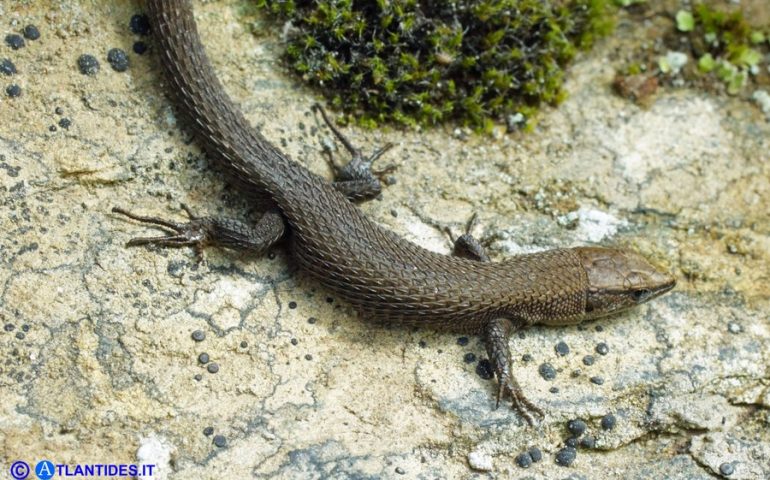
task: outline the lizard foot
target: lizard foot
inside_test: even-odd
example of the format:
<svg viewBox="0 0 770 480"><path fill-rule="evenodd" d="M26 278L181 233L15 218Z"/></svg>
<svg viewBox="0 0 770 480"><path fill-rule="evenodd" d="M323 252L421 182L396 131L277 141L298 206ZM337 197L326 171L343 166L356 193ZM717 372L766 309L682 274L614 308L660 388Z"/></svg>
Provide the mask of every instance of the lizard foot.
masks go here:
<svg viewBox="0 0 770 480"><path fill-rule="evenodd" d="M336 165L330 153L328 160L330 166L333 170L335 177L334 186L352 200L363 200L373 198L380 194L382 189L381 182L387 183L387 175L396 170L397 166L392 164L377 170L373 170L373 163L394 146L394 143L388 143L374 152L370 156L365 158L359 149L354 146L335 126L328 117L325 111L319 104L314 104L313 109L321 113L324 122L351 155L351 160L343 166Z"/></svg>
<svg viewBox="0 0 770 480"><path fill-rule="evenodd" d="M500 401L503 396L509 394L512 400L512 408L516 409L524 418L530 426L534 426L536 423L533 413L542 419L545 417L544 412L527 398L513 376L509 373L504 373L498 377L499 381L497 395L497 402L496 406L499 407Z"/></svg>
<svg viewBox="0 0 770 480"><path fill-rule="evenodd" d="M498 381L497 400L497 407L504 395L510 395L513 407L521 414L530 425L534 425L535 421L532 412L544 418L543 411L527 399L518 383L511 372L512 363L508 340L515 327L512 321L506 318L497 318L489 322L483 332L486 347L489 358Z"/></svg>
<svg viewBox="0 0 770 480"><path fill-rule="evenodd" d="M181 208L187 213L189 221L184 223L174 222L155 217L137 215L119 207L113 207L112 212L120 214L143 223L147 223L160 226L173 232L166 235L151 237L134 237L126 243L126 247L151 244L166 247L180 247L191 246L195 252L199 263L203 258L203 248L208 242L212 228L210 219L196 217L186 205L182 204Z"/></svg>
<svg viewBox="0 0 770 480"><path fill-rule="evenodd" d="M455 238L452 233L450 227L445 227L445 231L453 245L453 255L477 261L488 262L490 259L486 252L485 248L480 241L475 238L471 233L477 224L478 214L474 212L471 217L466 226L465 232L461 235Z"/></svg>

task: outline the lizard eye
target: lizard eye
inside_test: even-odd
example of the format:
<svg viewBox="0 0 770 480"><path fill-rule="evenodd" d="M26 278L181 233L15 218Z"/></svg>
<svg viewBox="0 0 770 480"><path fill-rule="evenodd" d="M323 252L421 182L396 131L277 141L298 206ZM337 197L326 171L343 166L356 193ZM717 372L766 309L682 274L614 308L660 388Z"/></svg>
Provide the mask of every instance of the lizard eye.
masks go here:
<svg viewBox="0 0 770 480"><path fill-rule="evenodd" d="M638 302L642 302L643 301L650 295L651 291L647 289L641 289L637 290L633 290L632 294L634 301Z"/></svg>

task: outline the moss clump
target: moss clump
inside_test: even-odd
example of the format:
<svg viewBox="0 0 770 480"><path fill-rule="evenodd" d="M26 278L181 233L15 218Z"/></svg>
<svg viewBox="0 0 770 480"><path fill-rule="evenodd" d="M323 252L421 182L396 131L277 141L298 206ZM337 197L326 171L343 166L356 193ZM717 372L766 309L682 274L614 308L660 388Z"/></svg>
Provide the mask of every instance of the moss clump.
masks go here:
<svg viewBox="0 0 770 480"><path fill-rule="evenodd" d="M308 82L321 88L331 103L346 113L347 118L369 126L389 121L411 126L437 123L452 119L477 128L488 129L496 122L519 113L528 118L540 102L557 103L562 99L563 66L574 56L577 49L589 46L597 36L607 33L612 26L608 16L611 0L568 0L553 2L533 0L377 0L356 3L351 0L257 0L257 4L290 24L286 56L291 67Z"/></svg>

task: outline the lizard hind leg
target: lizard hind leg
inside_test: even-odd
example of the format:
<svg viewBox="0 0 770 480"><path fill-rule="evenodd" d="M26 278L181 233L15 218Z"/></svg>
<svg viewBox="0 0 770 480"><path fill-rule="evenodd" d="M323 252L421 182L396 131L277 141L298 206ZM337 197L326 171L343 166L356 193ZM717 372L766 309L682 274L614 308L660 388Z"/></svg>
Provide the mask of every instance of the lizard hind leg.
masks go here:
<svg viewBox="0 0 770 480"><path fill-rule="evenodd" d="M509 319L499 318L491 321L487 324L483 332L484 341L489 358L498 381L497 400L498 407L502 396L510 395L513 407L521 414L530 425L536 424L532 413L544 418L543 411L527 399L511 371L512 361L508 342L510 336L514 329L513 323Z"/></svg>
<svg viewBox="0 0 770 480"><path fill-rule="evenodd" d="M374 152L369 157L365 158L359 149L354 146L336 127L328 117L325 111L319 104L315 104L312 108L320 113L324 122L351 155L351 160L343 166L338 166L333 160L330 153L329 163L335 173L334 187L352 201L362 201L374 198L382 192L382 183L386 175L392 172L396 169L395 165L389 165L379 170L372 170L373 163L395 145L388 143Z"/></svg>
<svg viewBox="0 0 770 480"><path fill-rule="evenodd" d="M207 246L216 246L258 254L264 253L285 234L285 222L279 211L275 209L267 210L254 226L233 219L195 216L186 205L181 205L190 220L186 222L174 222L155 217L137 215L119 207L114 207L112 211L137 221L154 225L170 231L166 235L150 237L135 237L128 241L126 246L132 246L153 244L163 247L192 247L199 262L203 259L203 248Z"/></svg>

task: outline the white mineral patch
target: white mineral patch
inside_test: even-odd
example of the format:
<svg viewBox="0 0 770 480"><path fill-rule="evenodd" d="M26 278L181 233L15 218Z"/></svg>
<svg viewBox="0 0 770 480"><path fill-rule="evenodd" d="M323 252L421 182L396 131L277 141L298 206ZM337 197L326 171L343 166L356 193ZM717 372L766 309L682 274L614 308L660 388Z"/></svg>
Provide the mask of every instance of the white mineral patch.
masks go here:
<svg viewBox="0 0 770 480"><path fill-rule="evenodd" d="M163 480L167 479L172 470L170 465L172 453L174 449L165 439L154 435L150 435L141 439L139 447L136 454L137 463L141 465L155 465L152 476L144 476L143 479L158 480Z"/></svg>
<svg viewBox="0 0 770 480"><path fill-rule="evenodd" d="M616 234L619 228L628 225L626 221L618 218L611 214L597 209L586 207L582 207L578 210L567 214L562 217L568 220L572 219L576 216L578 220L578 224L575 235L577 240L595 243L603 240Z"/></svg>
<svg viewBox="0 0 770 480"><path fill-rule="evenodd" d="M759 107L765 115L768 120L770 120L770 95L767 91L761 90L756 90L752 95L752 99Z"/></svg>
<svg viewBox="0 0 770 480"><path fill-rule="evenodd" d="M493 462L491 456L485 453L477 451L473 451L468 456L468 461L471 468L478 471L493 471Z"/></svg>

